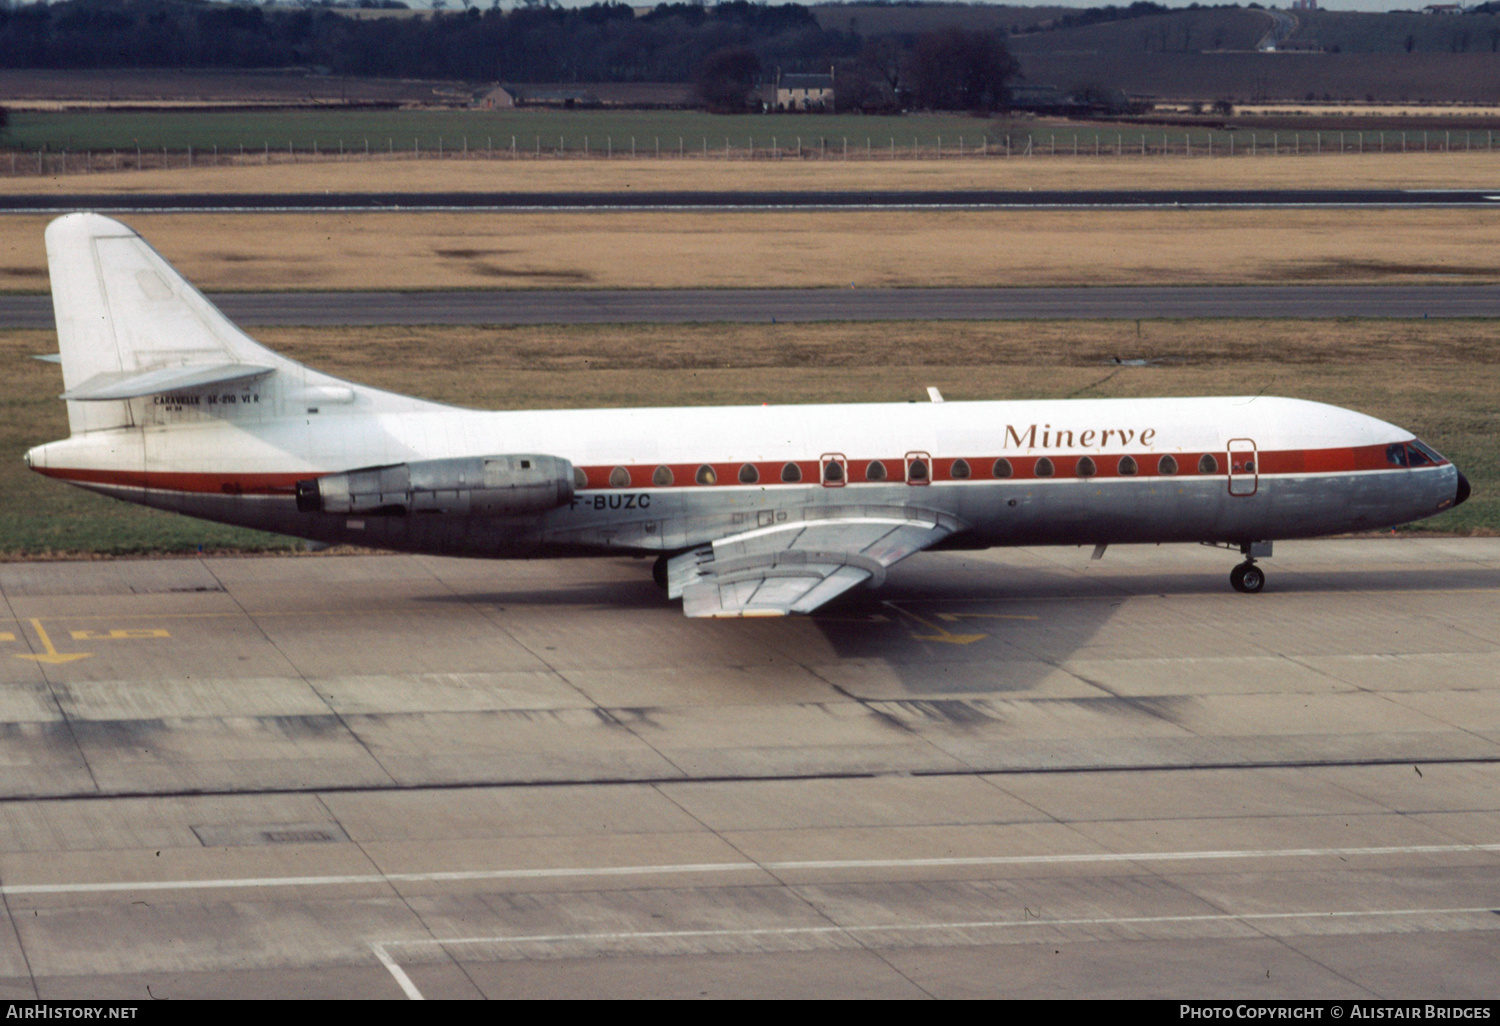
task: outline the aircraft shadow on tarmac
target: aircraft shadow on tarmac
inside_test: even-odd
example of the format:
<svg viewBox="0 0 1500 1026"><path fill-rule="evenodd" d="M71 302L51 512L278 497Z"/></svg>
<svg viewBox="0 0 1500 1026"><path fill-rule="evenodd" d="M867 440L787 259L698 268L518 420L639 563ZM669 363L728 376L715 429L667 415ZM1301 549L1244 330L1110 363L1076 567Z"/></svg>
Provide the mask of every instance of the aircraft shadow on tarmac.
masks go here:
<svg viewBox="0 0 1500 1026"><path fill-rule="evenodd" d="M1395 568L1298 570L1291 562L1273 569L1268 591L1255 597L1230 594L1226 572L1073 570L1003 567L951 556L935 560L915 560L897 567L880 590L857 589L809 617L680 621L660 624L663 632L680 641L687 632L701 637L705 651L749 641L827 674L884 681L884 695L1025 695L1056 684L1061 665L1075 659L1110 658L1126 653L1111 646L1129 645L1135 622L1112 624L1131 598L1212 596L1249 605L1247 612L1281 618L1275 607L1279 596L1383 594L1461 589L1500 590L1500 570L1482 567L1469 569ZM651 613L678 618L680 609L646 578L644 563L616 563L616 570L641 571L641 578L600 579L501 591L463 592L428 600L492 606L503 612L570 607L588 616ZM1222 627L1193 620L1171 627L1159 653L1162 657L1224 654Z"/></svg>

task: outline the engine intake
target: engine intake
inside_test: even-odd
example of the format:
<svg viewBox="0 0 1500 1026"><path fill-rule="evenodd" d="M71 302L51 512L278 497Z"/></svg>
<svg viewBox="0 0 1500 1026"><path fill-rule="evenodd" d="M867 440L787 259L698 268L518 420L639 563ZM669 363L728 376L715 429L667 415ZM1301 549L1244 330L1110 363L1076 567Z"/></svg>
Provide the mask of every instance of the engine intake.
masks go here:
<svg viewBox="0 0 1500 1026"><path fill-rule="evenodd" d="M457 517L492 517L542 513L571 502L574 494L574 471L570 462L555 456L522 454L428 460L355 470L296 482L296 500L298 511L373 516L441 515Z"/></svg>

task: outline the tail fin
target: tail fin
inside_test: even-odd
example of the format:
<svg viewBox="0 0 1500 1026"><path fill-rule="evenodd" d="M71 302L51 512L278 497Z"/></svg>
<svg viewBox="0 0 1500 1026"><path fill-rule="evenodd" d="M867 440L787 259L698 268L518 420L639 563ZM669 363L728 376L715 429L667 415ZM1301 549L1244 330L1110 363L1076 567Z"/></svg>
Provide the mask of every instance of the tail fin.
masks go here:
<svg viewBox="0 0 1500 1026"><path fill-rule="evenodd" d="M72 434L131 425L130 398L176 387L191 387L285 370L307 374L301 366L263 347L243 333L133 230L107 217L91 213L73 213L52 221L45 233L54 309Z"/></svg>

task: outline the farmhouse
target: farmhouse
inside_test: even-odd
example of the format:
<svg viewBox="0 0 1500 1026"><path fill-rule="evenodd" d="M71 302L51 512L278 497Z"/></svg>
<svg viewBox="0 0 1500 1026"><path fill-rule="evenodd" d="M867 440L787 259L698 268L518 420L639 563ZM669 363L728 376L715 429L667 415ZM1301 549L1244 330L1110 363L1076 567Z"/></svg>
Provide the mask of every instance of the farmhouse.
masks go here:
<svg viewBox="0 0 1500 1026"><path fill-rule="evenodd" d="M835 86L833 68L826 74L782 74L778 69L776 87L776 110L810 111L833 110L835 103Z"/></svg>

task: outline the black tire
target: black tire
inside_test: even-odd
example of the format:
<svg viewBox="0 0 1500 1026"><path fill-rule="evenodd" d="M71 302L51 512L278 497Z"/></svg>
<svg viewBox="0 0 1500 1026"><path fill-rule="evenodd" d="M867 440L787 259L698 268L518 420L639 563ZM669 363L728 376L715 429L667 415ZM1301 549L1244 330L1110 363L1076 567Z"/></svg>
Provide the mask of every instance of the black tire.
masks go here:
<svg viewBox="0 0 1500 1026"><path fill-rule="evenodd" d="M1238 592L1252 594L1260 592L1264 586L1265 580L1264 572L1255 564L1247 562L1235 567L1231 572L1230 578L1232 587Z"/></svg>
<svg viewBox="0 0 1500 1026"><path fill-rule="evenodd" d="M668 586L668 555L662 554L657 557L652 567L652 576L655 583L659 588L666 590Z"/></svg>
<svg viewBox="0 0 1500 1026"><path fill-rule="evenodd" d="M1259 593L1264 587L1266 578L1263 570L1258 566L1253 564L1245 568L1242 579L1244 592L1250 594Z"/></svg>

